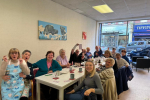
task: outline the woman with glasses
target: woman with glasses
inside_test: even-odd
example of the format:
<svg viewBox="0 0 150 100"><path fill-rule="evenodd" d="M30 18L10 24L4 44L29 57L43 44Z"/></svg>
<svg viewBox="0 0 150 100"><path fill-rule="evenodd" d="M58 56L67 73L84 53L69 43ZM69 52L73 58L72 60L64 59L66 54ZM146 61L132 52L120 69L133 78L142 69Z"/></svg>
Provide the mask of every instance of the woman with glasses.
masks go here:
<svg viewBox="0 0 150 100"><path fill-rule="evenodd" d="M30 74L30 70L27 65L25 61L21 58L20 57L20 53L18 49L14 48L10 49L10 50L8 54L9 59L8 60L6 56L3 57L3 61L0 67L0 76L2 79L1 88L2 100L19 100L19 99L22 94L24 87L24 82L23 78L18 75L23 72L25 75L29 75Z"/></svg>

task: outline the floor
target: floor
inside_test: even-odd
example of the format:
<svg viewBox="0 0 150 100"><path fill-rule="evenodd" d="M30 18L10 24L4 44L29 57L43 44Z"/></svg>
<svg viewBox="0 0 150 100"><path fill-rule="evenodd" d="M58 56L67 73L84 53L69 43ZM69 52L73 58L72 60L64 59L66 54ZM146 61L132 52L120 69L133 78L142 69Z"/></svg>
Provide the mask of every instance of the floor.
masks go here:
<svg viewBox="0 0 150 100"><path fill-rule="evenodd" d="M134 76L133 80L128 82L128 84L129 90L125 91L119 95L120 97L120 99L118 100L150 100L150 71L148 74L148 69L140 69L138 68L137 73L135 67L134 69L133 67L133 72Z"/></svg>

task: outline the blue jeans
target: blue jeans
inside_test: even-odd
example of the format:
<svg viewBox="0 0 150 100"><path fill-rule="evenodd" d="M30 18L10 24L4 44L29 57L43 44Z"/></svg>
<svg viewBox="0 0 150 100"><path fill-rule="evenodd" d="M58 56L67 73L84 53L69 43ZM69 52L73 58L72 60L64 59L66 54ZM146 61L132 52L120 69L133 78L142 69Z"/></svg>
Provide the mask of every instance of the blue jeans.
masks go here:
<svg viewBox="0 0 150 100"><path fill-rule="evenodd" d="M97 100L97 95L94 93L92 93L88 96L84 96L84 92L88 89L83 88L85 89L82 89L72 94L65 94L65 100Z"/></svg>
<svg viewBox="0 0 150 100"><path fill-rule="evenodd" d="M82 100L84 97L84 92L86 91L85 87L84 89L82 89L72 94L66 94L65 92L65 100Z"/></svg>

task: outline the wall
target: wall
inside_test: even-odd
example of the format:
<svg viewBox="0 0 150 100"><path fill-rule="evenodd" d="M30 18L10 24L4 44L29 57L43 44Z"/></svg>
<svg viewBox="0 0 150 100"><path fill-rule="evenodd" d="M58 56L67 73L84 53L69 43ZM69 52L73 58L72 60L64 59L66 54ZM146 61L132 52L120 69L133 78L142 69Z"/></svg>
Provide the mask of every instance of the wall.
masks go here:
<svg viewBox="0 0 150 100"><path fill-rule="evenodd" d="M93 53L95 48L95 41L96 21L82 15L75 12L56 3L49 0L0 0L0 52L0 58L1 58L5 55L7 55L10 48L18 48L21 52L26 49L27 49L31 50L32 54L32 55L29 61L33 63L37 61L42 58L44 58L47 51L52 49L55 53L55 59L57 55L58 56L60 48L64 48L66 50L66 54L68 59L69 59L70 53L71 50L76 43L82 44L85 49L88 45L91 49L92 54ZM68 40L66 41L43 40L38 40L38 20L57 24L67 26L67 35ZM88 32L87 33L87 40L82 40L82 31ZM0 59L0 63L2 62Z"/></svg>

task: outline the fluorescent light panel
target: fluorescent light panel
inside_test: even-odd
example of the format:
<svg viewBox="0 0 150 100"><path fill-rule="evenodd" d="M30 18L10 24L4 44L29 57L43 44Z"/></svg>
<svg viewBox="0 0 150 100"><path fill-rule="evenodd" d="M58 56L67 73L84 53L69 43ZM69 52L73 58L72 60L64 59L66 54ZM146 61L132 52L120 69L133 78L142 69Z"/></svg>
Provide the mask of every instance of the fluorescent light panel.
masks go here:
<svg viewBox="0 0 150 100"><path fill-rule="evenodd" d="M106 4L103 5L93 6L93 8L101 13L110 13L115 12Z"/></svg>

